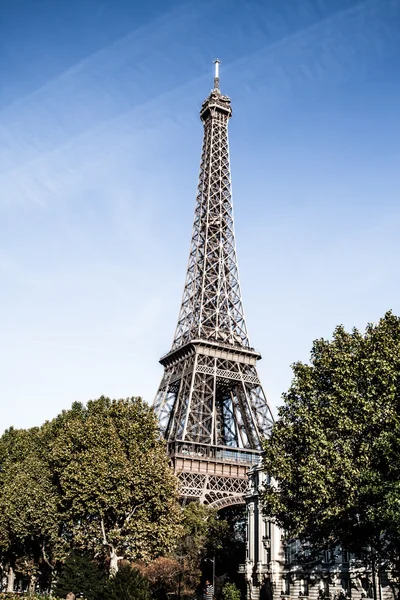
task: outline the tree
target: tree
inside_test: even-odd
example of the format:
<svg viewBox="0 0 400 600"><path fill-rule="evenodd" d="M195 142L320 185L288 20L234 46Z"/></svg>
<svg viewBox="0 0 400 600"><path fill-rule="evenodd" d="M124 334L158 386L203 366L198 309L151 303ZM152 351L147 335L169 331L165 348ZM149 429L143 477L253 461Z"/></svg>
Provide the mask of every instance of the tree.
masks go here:
<svg viewBox="0 0 400 600"><path fill-rule="evenodd" d="M86 600L100 600L103 596L105 581L105 573L99 568L99 564L90 559L88 556L72 553L59 568L56 585L54 589L54 596L61 598L65 598L69 592L73 592L77 597L82 597Z"/></svg>
<svg viewBox="0 0 400 600"><path fill-rule="evenodd" d="M361 557L367 553L374 560L389 560L398 564L400 548L400 319L389 312L375 325L368 325L363 336L356 328L350 334L341 326L336 328L331 341L320 339L313 343L310 364L296 363L293 367L294 379L286 394L271 436L265 443L264 468L271 478L263 497L265 513L287 532L288 537L299 538L310 542L315 550L339 545Z"/></svg>
<svg viewBox="0 0 400 600"><path fill-rule="evenodd" d="M8 592L13 590L16 572L30 579L30 590L33 591L37 579L47 571L52 571L56 560L62 555L63 547L60 532L59 498L57 489L53 482L39 428L27 430L16 430L11 428L2 435L0 442L0 554L8 576Z"/></svg>
<svg viewBox="0 0 400 600"><path fill-rule="evenodd" d="M159 557L147 563L142 562L134 564L133 567L138 569L140 573L144 576L149 583L153 599L165 600L171 594L175 594L179 586L179 580L182 576L182 565L175 557Z"/></svg>
<svg viewBox="0 0 400 600"><path fill-rule="evenodd" d="M118 561L123 558L133 560L153 558L171 550L180 532L180 508L177 502L177 480L168 465L164 444L160 439L155 416L151 408L139 398L115 401L102 397L97 400L88 402L87 407L75 404L70 412L65 412L50 424L48 433L52 468L62 497L66 525L74 549L88 552L93 556L104 554L110 566L110 575L118 571Z"/></svg>
<svg viewBox="0 0 400 600"><path fill-rule="evenodd" d="M228 582L227 582L223 585L222 592L222 599L225 600L241 600L241 593L234 583Z"/></svg>
<svg viewBox="0 0 400 600"><path fill-rule="evenodd" d="M181 543L185 548L187 552L193 553L202 557L207 556L212 556L218 550L222 548L223 541L229 529L228 521L219 519L218 511L206 505L196 502L192 502L184 507L182 520L183 530L183 535Z"/></svg>
<svg viewBox="0 0 400 600"><path fill-rule="evenodd" d="M196 502L192 502L184 507L182 518L183 533L175 551L175 557L181 566L181 576L180 580L183 591L190 592L194 590L199 583L203 569L209 567L211 563L205 561L212 560L216 553L221 550L229 532L229 526L226 520L220 519L217 511L210 507Z"/></svg>
<svg viewBox="0 0 400 600"><path fill-rule="evenodd" d="M107 600L151 600L150 588L148 582L138 570L133 568L128 564L122 564L117 573L108 582L105 589L104 598Z"/></svg>
<svg viewBox="0 0 400 600"><path fill-rule="evenodd" d="M182 534L173 552L169 556L161 557L147 563L140 563L134 564L149 581L154 598L164 598L169 594L184 595L193 595L194 590L198 587L202 578L212 578L214 558L221 576L216 578L216 582L236 576L237 567L244 551L244 545L242 533L242 526L244 506L225 509L221 513L211 507L195 502L191 502L182 508Z"/></svg>

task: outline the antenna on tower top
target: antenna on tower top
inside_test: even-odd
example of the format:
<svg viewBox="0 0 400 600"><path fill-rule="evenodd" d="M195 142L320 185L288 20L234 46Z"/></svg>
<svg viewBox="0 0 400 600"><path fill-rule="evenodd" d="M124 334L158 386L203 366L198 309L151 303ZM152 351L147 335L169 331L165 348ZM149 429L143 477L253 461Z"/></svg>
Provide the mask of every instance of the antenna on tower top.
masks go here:
<svg viewBox="0 0 400 600"><path fill-rule="evenodd" d="M214 89L220 90L219 89L219 69L220 61L218 58L214 60L215 67L214 82Z"/></svg>

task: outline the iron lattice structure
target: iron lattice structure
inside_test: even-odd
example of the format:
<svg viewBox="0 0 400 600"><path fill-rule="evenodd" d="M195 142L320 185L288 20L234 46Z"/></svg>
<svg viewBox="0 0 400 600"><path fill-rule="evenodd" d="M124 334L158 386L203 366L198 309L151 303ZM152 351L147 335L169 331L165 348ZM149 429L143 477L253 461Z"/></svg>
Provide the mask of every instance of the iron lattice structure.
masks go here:
<svg viewBox="0 0 400 600"><path fill-rule="evenodd" d="M256 361L262 357L250 346L244 315L237 264L231 186L228 137L228 122L232 114L230 98L221 94L219 87L218 66L217 60L214 88L201 107L200 116L204 126L204 134L194 223L184 292L175 335L171 351L160 360L165 370L154 404L172 463L181 480L181 493L184 498L195 499L217 507L244 502L243 495L246 489L248 468L259 460L262 437L268 434L273 418L256 371Z"/></svg>

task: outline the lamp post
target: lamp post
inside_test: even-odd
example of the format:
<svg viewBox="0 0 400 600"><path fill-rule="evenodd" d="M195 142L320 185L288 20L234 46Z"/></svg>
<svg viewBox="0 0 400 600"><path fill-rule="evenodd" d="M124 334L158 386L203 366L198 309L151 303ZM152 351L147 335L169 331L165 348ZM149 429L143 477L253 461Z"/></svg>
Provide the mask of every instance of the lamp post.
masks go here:
<svg viewBox="0 0 400 600"><path fill-rule="evenodd" d="M178 600L181 600L181 589L182 575L182 571L183 561L184 555L182 554L183 546L181 541L180 551L180 555L178 556L179 564L178 583Z"/></svg>
<svg viewBox="0 0 400 600"><path fill-rule="evenodd" d="M213 592L215 596L215 554L212 560L213 566Z"/></svg>
<svg viewBox="0 0 400 600"><path fill-rule="evenodd" d="M212 562L213 566L212 579L213 593L215 596L215 554L212 559L210 558L205 558L204 561L207 562Z"/></svg>

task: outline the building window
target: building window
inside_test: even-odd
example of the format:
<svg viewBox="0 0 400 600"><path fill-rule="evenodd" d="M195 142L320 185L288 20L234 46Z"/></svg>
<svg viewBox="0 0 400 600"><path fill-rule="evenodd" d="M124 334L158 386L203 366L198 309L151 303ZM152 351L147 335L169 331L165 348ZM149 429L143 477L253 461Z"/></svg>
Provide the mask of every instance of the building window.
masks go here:
<svg viewBox="0 0 400 600"><path fill-rule="evenodd" d="M271 525L270 521L265 521L265 537L268 539L272 538L271 537Z"/></svg>
<svg viewBox="0 0 400 600"><path fill-rule="evenodd" d="M308 578L304 578L300 580L300 595L303 596L308 596L309 594L309 582Z"/></svg>
<svg viewBox="0 0 400 600"><path fill-rule="evenodd" d="M329 598L329 579L326 577L324 577L321 582L320 585L320 595L324 598Z"/></svg>
<svg viewBox="0 0 400 600"><path fill-rule="evenodd" d="M283 595L290 595L290 577L287 575L286 575L283 580L283 591L282 589Z"/></svg>
<svg viewBox="0 0 400 600"><path fill-rule="evenodd" d="M343 595L349 597L351 597L351 589L350 580L348 577L344 577L346 578L341 579L341 586L343 591Z"/></svg>
<svg viewBox="0 0 400 600"><path fill-rule="evenodd" d="M310 558L311 554L310 544L308 543L303 543L302 548L303 556L306 560Z"/></svg>
<svg viewBox="0 0 400 600"><path fill-rule="evenodd" d="M259 476L258 472L256 472L253 478L254 490L256 492L258 491L259 485Z"/></svg>
<svg viewBox="0 0 400 600"><path fill-rule="evenodd" d="M349 563L350 561L350 553L346 550L342 550L342 562L345 563Z"/></svg>

